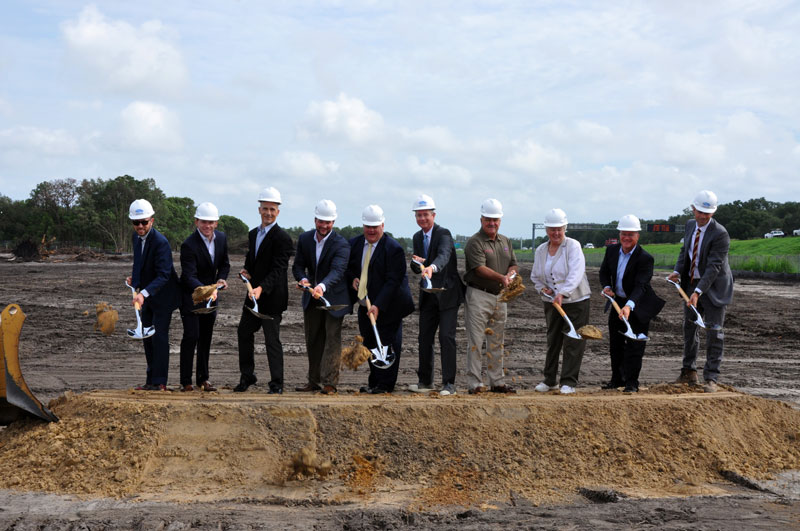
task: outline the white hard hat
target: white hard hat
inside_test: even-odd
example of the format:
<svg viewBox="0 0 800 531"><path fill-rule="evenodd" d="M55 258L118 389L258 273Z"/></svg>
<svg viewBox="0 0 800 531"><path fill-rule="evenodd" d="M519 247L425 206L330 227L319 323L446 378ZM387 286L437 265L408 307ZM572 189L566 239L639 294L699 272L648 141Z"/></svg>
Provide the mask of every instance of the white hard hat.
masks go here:
<svg viewBox="0 0 800 531"><path fill-rule="evenodd" d="M562 209L554 208L547 212L544 223L545 227L560 227L568 225L567 215Z"/></svg>
<svg viewBox="0 0 800 531"><path fill-rule="evenodd" d="M219 213L217 207L213 203L207 202L203 202L197 206L194 218L201 220L210 221L219 221Z"/></svg>
<svg viewBox="0 0 800 531"><path fill-rule="evenodd" d="M365 226L378 226L385 222L384 213L381 207L377 205L368 205L362 212L362 224Z"/></svg>
<svg viewBox="0 0 800 531"><path fill-rule="evenodd" d="M629 214L621 217L618 223L617 230L622 231L641 231L641 226L640 221L635 215Z"/></svg>
<svg viewBox="0 0 800 531"><path fill-rule="evenodd" d="M129 211L129 218L132 220L137 220L150 218L154 215L154 211L150 202L144 199L137 199L130 204Z"/></svg>
<svg viewBox="0 0 800 531"><path fill-rule="evenodd" d="M503 218L503 213L502 204L496 199L490 198L483 201L481 205L481 216L489 218Z"/></svg>
<svg viewBox="0 0 800 531"><path fill-rule="evenodd" d="M281 204L281 197L280 193L276 188L272 187L267 187L262 190L259 195L258 202L272 202L277 204Z"/></svg>
<svg viewBox="0 0 800 531"><path fill-rule="evenodd" d="M713 213L716 211L718 203L717 196L712 192L708 190L702 190L696 195L692 205L698 211L706 213Z"/></svg>
<svg viewBox="0 0 800 531"><path fill-rule="evenodd" d="M415 200L412 207L412 211L425 210L435 210L436 206L434 201L432 197L426 194L421 194Z"/></svg>
<svg viewBox="0 0 800 531"><path fill-rule="evenodd" d="M315 208L315 218L325 221L334 221L337 217L337 213L336 206L333 201L327 199L323 199L318 202Z"/></svg>

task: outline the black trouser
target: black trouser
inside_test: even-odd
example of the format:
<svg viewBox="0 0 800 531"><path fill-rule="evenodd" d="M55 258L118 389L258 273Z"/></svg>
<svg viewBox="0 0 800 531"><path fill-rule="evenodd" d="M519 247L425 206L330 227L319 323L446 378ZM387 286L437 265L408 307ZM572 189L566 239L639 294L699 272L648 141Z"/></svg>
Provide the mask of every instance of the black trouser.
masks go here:
<svg viewBox="0 0 800 531"><path fill-rule="evenodd" d="M263 330L271 379L268 384L270 389L283 388L283 350L279 335L279 328L282 317L281 313L269 316L273 319L262 319L252 314L247 308L243 308L242 316L237 329L241 382L251 385L256 382L254 354L254 334L259 328Z"/></svg>
<svg viewBox="0 0 800 531"><path fill-rule="evenodd" d="M397 380L402 344L402 320L385 323L379 317L376 325L379 333L382 345L389 348L395 355L396 359L393 365L386 369L376 369L370 361L369 365L370 372L368 382L369 388L378 388L389 392L393 391ZM358 314L359 331L364 339L364 346L369 349L377 348L377 343L371 323L367 315L366 307L359 305Z"/></svg>
<svg viewBox="0 0 800 531"><path fill-rule="evenodd" d="M183 334L180 346L180 382L181 386L192 385L192 372L195 350L197 351L196 383L200 385L209 380L209 359L211 343L216 316L216 312L205 314L198 314L182 310L181 315L183 326Z"/></svg>
<svg viewBox="0 0 800 531"><path fill-rule="evenodd" d="M612 306L609 310L609 348L612 372L611 383L635 388L639 387L639 375L641 370L643 357L646 345L646 341L635 341L623 335L627 330L625 324ZM643 323L636 317L635 311L631 311L629 323L634 334L642 334L647 335L650 321ZM624 305L627 299L615 296L615 299L620 306Z"/></svg>
<svg viewBox="0 0 800 531"><path fill-rule="evenodd" d="M309 362L308 383L315 386L338 385L341 356L341 333L343 316L335 317L330 312L317 309L321 304L313 301L304 313L304 331Z"/></svg>
<svg viewBox="0 0 800 531"><path fill-rule="evenodd" d="M434 342L437 326L439 330L439 341L441 353L442 379L442 385L455 384L456 368L456 333L458 305L440 311L438 298L434 295L423 292L420 295L419 340L419 355L418 382L430 387L433 383L434 367Z"/></svg>
<svg viewBox="0 0 800 531"><path fill-rule="evenodd" d="M166 385L168 381L169 357L169 329L173 310L155 309L146 302L141 310L142 327L155 326L155 334L143 340L145 355L147 364L146 377L146 384L159 385Z"/></svg>

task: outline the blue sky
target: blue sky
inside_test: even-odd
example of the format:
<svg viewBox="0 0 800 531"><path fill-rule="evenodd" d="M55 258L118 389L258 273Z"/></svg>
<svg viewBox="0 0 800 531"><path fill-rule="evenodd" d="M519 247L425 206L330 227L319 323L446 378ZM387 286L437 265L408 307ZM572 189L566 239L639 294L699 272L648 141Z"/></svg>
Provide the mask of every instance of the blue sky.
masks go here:
<svg viewBox="0 0 800 531"><path fill-rule="evenodd" d="M277 186L284 198L279 224L311 228L315 202L331 198L339 207L338 225L359 225L361 208L375 202L386 210L386 229L400 236L416 231L410 206L418 193L430 193L437 202L437 221L459 234L471 234L478 228L480 202L492 196L504 203L503 234L523 237L553 206L565 209L571 222L608 222L630 212L644 218L668 217L686 208L697 190L712 189L722 202L760 197L778 201L800 201L800 3L787 1L629 2L510 1L396 2L140 1L134 2L4 1L0 23L0 193L22 200L38 182L58 178L111 178L125 174L154 179L165 194L215 202L221 211L257 225L257 191L266 186Z"/></svg>

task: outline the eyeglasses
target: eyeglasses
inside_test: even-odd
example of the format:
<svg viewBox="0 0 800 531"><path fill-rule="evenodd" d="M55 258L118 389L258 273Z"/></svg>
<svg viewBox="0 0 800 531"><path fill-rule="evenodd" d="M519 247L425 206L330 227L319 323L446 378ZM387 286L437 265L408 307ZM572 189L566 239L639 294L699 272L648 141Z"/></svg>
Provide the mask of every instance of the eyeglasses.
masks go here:
<svg viewBox="0 0 800 531"><path fill-rule="evenodd" d="M135 226L143 225L147 225L148 224L150 220L148 219L139 219L137 220L132 220L132 224Z"/></svg>

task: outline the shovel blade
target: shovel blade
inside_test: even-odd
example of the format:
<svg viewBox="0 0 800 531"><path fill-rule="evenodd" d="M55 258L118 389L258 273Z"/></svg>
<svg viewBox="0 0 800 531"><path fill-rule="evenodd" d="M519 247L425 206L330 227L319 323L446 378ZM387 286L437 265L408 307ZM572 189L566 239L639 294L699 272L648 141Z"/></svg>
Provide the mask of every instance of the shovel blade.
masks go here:
<svg viewBox="0 0 800 531"><path fill-rule="evenodd" d="M337 311L342 309L346 307L346 305L340 304L336 304L338 305L318 306L317 309L327 311Z"/></svg>
<svg viewBox="0 0 800 531"><path fill-rule="evenodd" d="M644 342L649 341L649 337L642 334L641 333L637 335L632 332L628 333L628 332L619 331L619 333L623 335L629 339L636 341Z"/></svg>
<svg viewBox="0 0 800 531"><path fill-rule="evenodd" d="M385 346L380 349L377 348L371 349L370 363L377 369L388 369L395 363L396 357L394 353L390 351L389 346Z"/></svg>
<svg viewBox="0 0 800 531"><path fill-rule="evenodd" d="M423 286L422 291L429 293L434 293L441 292L446 290L446 288L432 288L434 287L428 288L424 288Z"/></svg>
<svg viewBox="0 0 800 531"><path fill-rule="evenodd" d="M213 306L209 307L203 307L196 309L192 310L192 313L199 314L208 314L212 313L216 311L216 306Z"/></svg>
<svg viewBox="0 0 800 531"><path fill-rule="evenodd" d="M568 331L570 332L563 332L565 336L575 339L580 340L584 339L578 334L573 330Z"/></svg>
<svg viewBox="0 0 800 531"><path fill-rule="evenodd" d="M259 313L256 309L245 306L252 314L261 319L266 320L271 320L273 319L269 316L264 314Z"/></svg>

